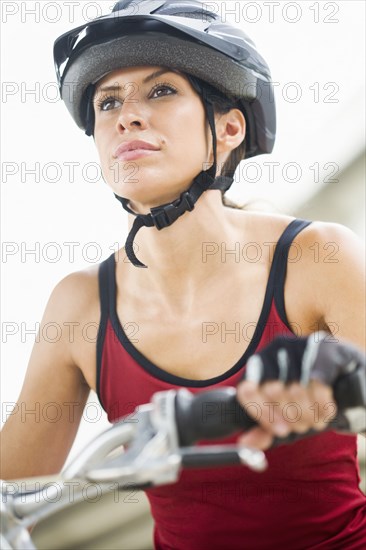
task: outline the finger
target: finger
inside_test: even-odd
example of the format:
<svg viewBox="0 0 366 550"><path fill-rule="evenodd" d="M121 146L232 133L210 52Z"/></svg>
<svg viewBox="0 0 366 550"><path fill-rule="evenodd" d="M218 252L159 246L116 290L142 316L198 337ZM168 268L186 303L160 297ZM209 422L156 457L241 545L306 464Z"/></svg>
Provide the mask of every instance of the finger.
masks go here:
<svg viewBox="0 0 366 550"><path fill-rule="evenodd" d="M299 433L305 433L314 426L314 414L312 408L312 400L308 388L298 383L292 383L286 388L287 402L282 411L283 415L292 427L292 431Z"/></svg>
<svg viewBox="0 0 366 550"><path fill-rule="evenodd" d="M317 380L312 380L309 385L309 393L312 403L312 408L314 416L314 429L320 431L326 428L336 414L337 408L333 396L332 388Z"/></svg>
<svg viewBox="0 0 366 550"><path fill-rule="evenodd" d="M284 386L282 382L276 381L268 382L260 386L250 381L246 381L238 386L237 397L241 405L250 413L254 405L259 413L255 419L263 428L272 434L282 437L286 435L290 432L290 425L282 418L280 406L284 390Z"/></svg>
<svg viewBox="0 0 366 550"><path fill-rule="evenodd" d="M271 381L262 385L261 390L264 408L263 422L263 426L267 427L271 432L280 437L284 437L294 430L298 418L301 417L296 410L295 415L296 417L293 422L291 414L288 413L289 405L289 400L287 387L283 382L275 381L277 382ZM300 427L298 431L306 431L305 426L304 428Z"/></svg>

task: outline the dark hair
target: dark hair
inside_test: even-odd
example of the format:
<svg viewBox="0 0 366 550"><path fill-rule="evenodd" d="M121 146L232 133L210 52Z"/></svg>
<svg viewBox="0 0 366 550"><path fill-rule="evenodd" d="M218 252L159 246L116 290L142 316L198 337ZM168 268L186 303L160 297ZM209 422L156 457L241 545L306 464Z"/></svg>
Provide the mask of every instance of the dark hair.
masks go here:
<svg viewBox="0 0 366 550"><path fill-rule="evenodd" d="M203 89L203 93L206 98L209 98L213 106L215 114L225 114L234 109L239 109L244 114L243 110L238 101L225 95L215 88L206 82L199 81ZM245 158L246 146L246 141L245 138L238 147L232 151L223 166L221 172L221 176L233 177L239 162Z"/></svg>
<svg viewBox="0 0 366 550"><path fill-rule="evenodd" d="M207 83L200 80L200 84L203 91L203 95L207 98L209 98L213 106L215 114L225 114L234 109L239 109L245 115L244 111L238 101L225 95L218 90ZM235 171L241 160L245 159L246 151L246 140L245 137L240 145L230 153L229 157L223 165L221 170L220 175L230 177L234 177ZM233 208L238 208L240 209L245 208L245 205L240 206L234 203L225 197L222 191L222 199L224 205Z"/></svg>

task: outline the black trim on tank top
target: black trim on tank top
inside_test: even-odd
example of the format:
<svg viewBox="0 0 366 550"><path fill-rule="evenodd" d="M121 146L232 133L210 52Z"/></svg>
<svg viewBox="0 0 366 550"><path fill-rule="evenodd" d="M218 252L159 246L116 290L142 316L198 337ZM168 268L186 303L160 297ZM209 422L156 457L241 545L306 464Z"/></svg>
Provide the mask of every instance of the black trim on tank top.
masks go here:
<svg viewBox="0 0 366 550"><path fill-rule="evenodd" d="M101 263L99 271L99 282L101 309L101 319L98 332L97 349L97 394L102 405L100 390L102 356L108 318L110 318L113 329L120 343L137 362L144 369L153 376L168 383L181 386L202 387L216 384L236 374L245 364L250 355L254 352L259 343L266 325L272 302L274 300L279 316L286 326L293 332L286 315L284 300L284 288L289 250L294 239L303 229L310 225L309 221L294 219L285 229L278 241L275 250L268 280L263 304L253 336L247 348L240 359L228 370L220 376L204 380L193 380L177 376L167 372L154 364L141 353L128 338L118 317L116 309L116 285L115 270L116 266L114 253Z"/></svg>
<svg viewBox="0 0 366 550"><path fill-rule="evenodd" d="M108 272L109 274L108 264L109 258L101 263L99 267L98 277L99 285L99 292L101 315L97 336L97 344L96 348L97 356L97 371L96 392L99 400L104 410L107 412L103 404L101 396L100 387L102 360L103 349L105 338L110 309L109 304L109 291Z"/></svg>
<svg viewBox="0 0 366 550"><path fill-rule="evenodd" d="M299 219L295 219L289 224L277 243L277 244L272 264L271 274L273 270L274 278L273 284L274 292L274 299L277 311L281 319L287 327L293 332L294 332L288 320L285 307L284 293L285 283L287 271L289 251L297 235L304 229L309 226L312 222ZM278 255L276 253L278 249Z"/></svg>
<svg viewBox="0 0 366 550"><path fill-rule="evenodd" d="M255 351L263 334L268 319L273 299L281 319L292 332L285 313L284 298L284 287L289 249L293 240L299 232L311 223L300 219L294 219L285 229L278 241L275 250L268 280L263 304L253 336L247 348L240 359L228 370L220 376L204 380L193 380L177 376L167 372L154 364L139 351L128 338L118 317L116 307L116 283L115 272L116 266L114 253L100 265L100 289L102 316L100 328L100 339L98 333L98 357L97 380L98 396L101 401L100 385L102 354L107 322L109 316L114 331L120 343L142 368L154 377L174 385L194 387L204 387L216 384L227 379L235 374L244 366L248 359Z"/></svg>

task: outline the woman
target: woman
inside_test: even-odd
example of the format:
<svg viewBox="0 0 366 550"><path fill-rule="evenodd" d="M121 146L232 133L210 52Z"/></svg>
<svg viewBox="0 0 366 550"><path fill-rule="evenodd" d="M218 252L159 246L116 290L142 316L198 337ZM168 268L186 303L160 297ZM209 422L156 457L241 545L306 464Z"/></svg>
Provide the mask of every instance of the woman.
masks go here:
<svg viewBox="0 0 366 550"><path fill-rule="evenodd" d="M230 185L239 160L272 151L275 134L275 117L269 69L245 34L225 24L195 1L182 2L141 0L133 17L130 0L117 3L111 16L100 18L61 37L55 43L55 56L62 96L76 123L94 138L105 179L129 214L130 230L126 246L96 268L72 274L61 281L52 294L41 323L74 324L73 339L64 334L57 343L36 342L19 400L30 407L50 401L60 404L62 414L58 423L38 422L24 424L13 414L4 428L5 449L2 478L48 474L61 470L74 438L90 388L96 390L111 422L149 401L155 391L184 386L195 392L218 386L236 385L241 404L255 403L261 412L260 425L241 438L240 442L268 450L275 436L323 429L335 412L331 387L313 379L307 386L296 383L242 381L248 358L280 335L293 346L300 357L316 332L338 326L336 337L364 348L362 298L362 253L352 232L333 224L312 223L283 216L238 210L223 205L222 194ZM362 548L366 540L366 502L358 487L355 437L329 432L268 451L269 470L259 475L237 467L184 472L178 484L147 490L156 524L154 537L156 548L235 548ZM311 247L316 241L320 249L329 241L339 243L338 264L314 263ZM222 250L234 250L237 243L256 243L262 253L256 263L222 254ZM97 346L84 338L83 329L89 323L99 324ZM302 258L287 265L289 248L295 239ZM287 404L294 402L301 412L295 420L288 410ZM276 243L275 254L268 254L268 243ZM52 442L44 455L44 441Z"/></svg>

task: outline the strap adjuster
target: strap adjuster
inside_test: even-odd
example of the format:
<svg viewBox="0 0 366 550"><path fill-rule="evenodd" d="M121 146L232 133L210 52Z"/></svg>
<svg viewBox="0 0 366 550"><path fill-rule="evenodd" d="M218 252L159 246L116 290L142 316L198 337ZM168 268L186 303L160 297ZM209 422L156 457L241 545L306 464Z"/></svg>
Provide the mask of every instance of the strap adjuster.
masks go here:
<svg viewBox="0 0 366 550"><path fill-rule="evenodd" d="M185 191L187 192L184 192L179 200L181 200L181 204L184 205L184 211L192 211L194 208L194 203L193 199L190 194L189 191Z"/></svg>
<svg viewBox="0 0 366 550"><path fill-rule="evenodd" d="M168 226L172 224L175 220L186 212L194 210L194 199L190 196L189 191L186 191L175 201L173 203L169 203L163 206L156 207L151 209L151 214L155 227L159 230Z"/></svg>

